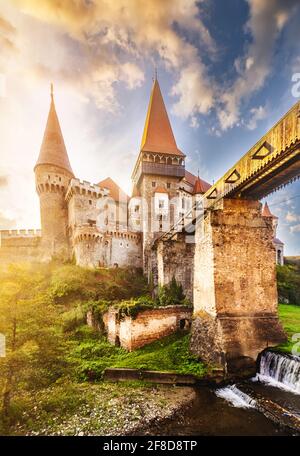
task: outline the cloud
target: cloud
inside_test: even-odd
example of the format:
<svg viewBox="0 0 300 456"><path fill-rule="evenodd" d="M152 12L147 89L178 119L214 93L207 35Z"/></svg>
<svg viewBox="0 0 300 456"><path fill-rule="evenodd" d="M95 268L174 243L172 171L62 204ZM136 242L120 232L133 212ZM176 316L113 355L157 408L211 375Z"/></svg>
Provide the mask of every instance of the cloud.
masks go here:
<svg viewBox="0 0 300 456"><path fill-rule="evenodd" d="M21 0L11 0L27 16L54 27L59 37L59 49L66 48L70 52L65 52L62 59L57 56L57 68L52 72L64 77L71 84L77 85L89 98L94 100L98 108L113 112L119 111L116 86L123 82L129 91L137 87L144 81L143 65L147 62L152 62L154 66L158 59L167 70L176 72L178 76L173 93L177 97L174 108L177 115L184 117L193 116L197 113L207 113L213 104L213 92L210 86L205 66L201 61L197 47L187 40L189 34L211 55L215 54L216 46L210 32L201 19L201 8L203 1L191 0L118 0L114 1L98 0L93 1L79 0ZM36 74L50 74L51 70L42 56L36 64ZM77 51L78 59L72 60L73 51ZM188 87L189 97L185 96Z"/></svg>
<svg viewBox="0 0 300 456"><path fill-rule="evenodd" d="M290 228L290 232L292 233L296 233L300 232L300 224L296 224L298 225L295 225L291 227Z"/></svg>
<svg viewBox="0 0 300 456"><path fill-rule="evenodd" d="M295 222L300 221L300 216L292 212L288 211L287 216L286 214L285 220L290 223L291 223Z"/></svg>
<svg viewBox="0 0 300 456"><path fill-rule="evenodd" d="M250 119L247 124L247 128L250 130L254 130L257 126L258 121L261 120L262 120L267 117L267 112L266 107L260 106L256 108L252 108L250 111L251 116Z"/></svg>
<svg viewBox="0 0 300 456"><path fill-rule="evenodd" d="M299 6L298 0L268 0L267 2L263 0L247 0L250 8L250 17L246 25L246 31L251 32L252 40L244 56L236 60L235 67L238 73L238 77L231 86L227 89L221 98L223 108L218 112L218 116L221 127L224 130L231 128L239 121L241 115L240 111L241 103L244 99L249 99L251 95L263 87L272 70L272 60L274 53L276 41L287 22L292 15L295 7Z"/></svg>
<svg viewBox="0 0 300 456"><path fill-rule="evenodd" d="M171 93L179 98L173 107L173 112L181 117L186 118L192 115L192 124L195 124L194 120L196 114L207 114L214 104L214 94L212 84L209 84L205 66L200 62L195 62L185 67L184 71L182 71L179 79L172 89Z"/></svg>
<svg viewBox="0 0 300 456"><path fill-rule="evenodd" d="M0 229L10 229L14 226L15 222L15 220L13 220L7 217L1 212L0 213Z"/></svg>
<svg viewBox="0 0 300 456"><path fill-rule="evenodd" d="M8 176L0 176L0 188L2 187L6 187L8 184Z"/></svg>
<svg viewBox="0 0 300 456"><path fill-rule="evenodd" d="M1 16L0 17L0 46L1 50L2 58L8 53L15 52L16 48L13 40L16 32L16 30L10 22L5 19Z"/></svg>

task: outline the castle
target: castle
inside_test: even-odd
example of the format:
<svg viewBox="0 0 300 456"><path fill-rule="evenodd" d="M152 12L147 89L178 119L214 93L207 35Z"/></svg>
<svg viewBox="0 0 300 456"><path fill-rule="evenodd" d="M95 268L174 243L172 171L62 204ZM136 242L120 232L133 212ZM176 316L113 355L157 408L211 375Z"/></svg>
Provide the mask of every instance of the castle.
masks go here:
<svg viewBox="0 0 300 456"><path fill-rule="evenodd" d="M52 85L50 110L40 151L34 170L35 174L36 188L40 202L41 230L0 230L0 262L33 261L48 261L52 258L69 259L74 258L78 265L88 267L118 267L129 266L142 267L149 277L155 269L164 268L164 277L176 275L178 280L182 282L188 295L192 296L192 266L194 251L194 243L193 236L185 236L179 239L178 255L180 267L176 269L176 259L171 252L169 273L167 264L159 264L159 258L153 267L152 254L153 242L164 233L169 231L177 220L182 220L181 229L186 233L196 215L197 203L211 185L185 169L185 155L177 146L157 78L155 78L153 85L140 149L132 175L133 187L132 197L127 196L117 184L109 177L99 182L95 185L75 178L68 156L56 111ZM274 232L274 244L277 262L283 264L283 243L276 238L277 218L272 215L266 204L262 212L264 216L273 218Z"/></svg>

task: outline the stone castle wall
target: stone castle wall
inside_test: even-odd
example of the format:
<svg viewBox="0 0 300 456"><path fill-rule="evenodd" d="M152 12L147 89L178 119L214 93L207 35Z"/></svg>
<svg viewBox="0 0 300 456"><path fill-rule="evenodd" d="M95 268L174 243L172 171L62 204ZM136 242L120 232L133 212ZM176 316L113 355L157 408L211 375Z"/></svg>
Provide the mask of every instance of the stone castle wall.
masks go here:
<svg viewBox="0 0 300 456"><path fill-rule="evenodd" d="M97 267L101 266L108 267L125 267L127 266L142 267L142 249L140 235L135 233L125 232L105 232L99 231L95 228L86 226L82 226L75 231L73 247L77 265L88 267Z"/></svg>
<svg viewBox="0 0 300 456"><path fill-rule="evenodd" d="M68 186L72 176L69 172L54 165L39 165L35 168L36 188L40 201L41 226L42 232L43 255L45 260L50 260L53 255L59 255L68 258L70 254L68 234L67 230L68 222L68 209L65 197Z"/></svg>
<svg viewBox="0 0 300 456"><path fill-rule="evenodd" d="M43 254L43 250L41 244L41 234L40 230L2 230L0 233L0 264L5 264L23 262L36 262L41 261Z"/></svg>
<svg viewBox="0 0 300 456"><path fill-rule="evenodd" d="M160 241L157 246L157 266L158 274L157 276L159 285L165 285L171 282L172 278L175 277L176 281L182 285L184 293L189 300L193 303L193 287L194 265L194 258L195 244L191 243L186 243L186 239L184 234L177 234L177 240Z"/></svg>

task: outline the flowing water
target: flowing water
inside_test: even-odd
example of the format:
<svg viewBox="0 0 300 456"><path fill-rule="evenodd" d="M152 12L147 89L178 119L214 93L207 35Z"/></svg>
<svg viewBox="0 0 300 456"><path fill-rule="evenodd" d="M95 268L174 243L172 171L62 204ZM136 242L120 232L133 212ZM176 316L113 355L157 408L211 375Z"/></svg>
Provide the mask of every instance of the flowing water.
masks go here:
<svg viewBox="0 0 300 456"><path fill-rule="evenodd" d="M261 436L284 435L292 435L296 433L280 427L256 409L256 401L249 395L241 391L235 384L214 390L204 387L195 388L196 398L191 407L180 416L169 420L157 427L153 426L147 433L151 435L170 435L237 436ZM280 405L285 409L285 414L300 418L300 358L275 353L267 351L261 355L259 371L255 379L243 382L241 385L249 386L253 391L258 393L266 399Z"/></svg>
<svg viewBox="0 0 300 456"><path fill-rule="evenodd" d="M292 356L284 355L268 351L266 351L261 355L259 371L257 375L256 379L264 383L289 391L296 394L300 394L300 358L297 356Z"/></svg>
<svg viewBox="0 0 300 456"><path fill-rule="evenodd" d="M255 408L256 404L255 400L254 400L247 394L243 392L234 385L231 385L226 387L222 388L216 390L215 393L217 396L222 398L233 405L234 406L238 408L245 408L243 409L251 408Z"/></svg>

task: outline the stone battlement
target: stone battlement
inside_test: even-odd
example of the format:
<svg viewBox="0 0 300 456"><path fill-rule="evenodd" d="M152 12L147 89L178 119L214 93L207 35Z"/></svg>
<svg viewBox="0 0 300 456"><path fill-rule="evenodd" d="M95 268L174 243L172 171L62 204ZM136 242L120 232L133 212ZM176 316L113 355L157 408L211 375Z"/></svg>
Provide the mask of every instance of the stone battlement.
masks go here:
<svg viewBox="0 0 300 456"><path fill-rule="evenodd" d="M67 188L66 200L69 201L71 197L75 194L85 195L90 197L99 198L106 196L108 196L109 192L109 191L87 181L78 179L79 178L73 178L70 182L68 189Z"/></svg>
<svg viewBox="0 0 300 456"><path fill-rule="evenodd" d="M93 240L97 242L106 241L111 237L119 239L124 239L136 241L140 241L140 235L135 232L128 231L110 230L98 230L96 226L90 226L89 224L85 224L78 227L76 227L73 238L75 243L79 241L88 240Z"/></svg>
<svg viewBox="0 0 300 456"><path fill-rule="evenodd" d="M39 229L15 229L13 230L0 230L0 238L3 239L9 238L26 237L41 237L41 230Z"/></svg>

